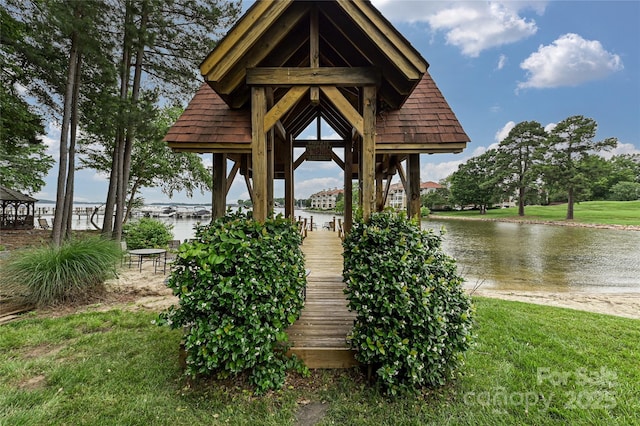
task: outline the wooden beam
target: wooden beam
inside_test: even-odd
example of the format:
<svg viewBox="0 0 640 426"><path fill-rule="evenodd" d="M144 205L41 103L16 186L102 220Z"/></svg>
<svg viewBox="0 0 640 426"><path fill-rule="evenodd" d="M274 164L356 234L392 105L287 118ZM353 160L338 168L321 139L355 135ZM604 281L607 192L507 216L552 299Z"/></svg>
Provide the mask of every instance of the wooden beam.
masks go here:
<svg viewBox="0 0 640 426"><path fill-rule="evenodd" d="M376 109L376 88L372 86L363 87L363 113L362 117L363 121L362 144L362 204L363 218L366 220L370 217L375 207L375 159L376 153L375 149Z"/></svg>
<svg viewBox="0 0 640 426"><path fill-rule="evenodd" d="M309 88L308 86L296 86L290 88L286 94L266 113L264 120L264 125L265 131L269 131L281 118L289 110L302 98Z"/></svg>
<svg viewBox="0 0 640 426"><path fill-rule="evenodd" d="M293 161L293 140L290 136L285 138L284 142L285 144L285 154L283 159L284 165L285 214L285 217L293 219L295 214L294 172Z"/></svg>
<svg viewBox="0 0 640 426"><path fill-rule="evenodd" d="M167 144L174 152L180 152L217 153L215 152L233 154L251 153L251 143L217 143L197 142L193 143L177 142L171 142Z"/></svg>
<svg viewBox="0 0 640 426"><path fill-rule="evenodd" d="M225 198L228 194L235 178L239 169L240 169L240 163L239 161L235 161L229 174L227 178L225 194Z"/></svg>
<svg viewBox="0 0 640 426"><path fill-rule="evenodd" d="M389 193L392 180L392 176L388 176L386 180L386 183L383 196L382 204L384 210L384 206L387 204L388 196Z"/></svg>
<svg viewBox="0 0 640 426"><path fill-rule="evenodd" d="M273 214L275 205L274 200L274 189L275 167L275 133L273 127L262 129L266 132L267 148L267 213L270 217ZM274 104L274 89L270 87L265 88L267 112Z"/></svg>
<svg viewBox="0 0 640 426"><path fill-rule="evenodd" d="M253 219L263 223L267 217L267 188L268 184L267 180L267 155L266 151L267 147L266 134L264 127L264 119L267 108L266 91L264 87L252 87L252 94L252 168L253 190Z"/></svg>
<svg viewBox="0 0 640 426"><path fill-rule="evenodd" d="M398 174L401 180L401 182L405 191L405 193L408 193L408 189L406 175L403 167L401 163L398 163Z"/></svg>
<svg viewBox="0 0 640 426"><path fill-rule="evenodd" d="M286 1L258 2L236 25L221 41L202 63L200 69L202 75L213 81L219 81L233 66L240 58L242 54L252 47L272 25L279 16L290 6L290 2Z"/></svg>
<svg viewBox="0 0 640 426"><path fill-rule="evenodd" d="M407 43L403 36L392 28L387 26L385 20L380 14L376 13L370 8L366 6L361 2L352 2L352 5L359 9L373 24L375 28L380 29L392 45L396 46L398 50L402 52L405 57L422 73L426 72L429 65L425 59L420 54L411 44ZM386 26L389 31L385 31Z"/></svg>
<svg viewBox="0 0 640 426"><path fill-rule="evenodd" d="M343 140L335 139L323 139L319 140L315 139L297 139L293 142L295 148L305 148L308 142L319 142L321 141L328 144L333 148L344 148L346 144Z"/></svg>
<svg viewBox="0 0 640 426"><path fill-rule="evenodd" d="M364 122L363 118L353 106L348 101L336 87L321 86L322 92L328 97L330 101L340 112L345 118L356 130L360 135L364 136ZM375 111L375 98L373 101L373 108ZM365 88L371 89L373 86L369 86ZM375 87L373 87L374 91L375 93ZM375 132L375 126L373 130Z"/></svg>
<svg viewBox="0 0 640 426"><path fill-rule="evenodd" d="M306 157L306 152L304 152L296 159L293 165L294 170L296 169L305 161Z"/></svg>
<svg viewBox="0 0 640 426"><path fill-rule="evenodd" d="M407 160L408 174L409 174L408 185L409 189L407 193L407 214L409 218L420 217L420 154L410 154Z"/></svg>
<svg viewBox="0 0 640 426"><path fill-rule="evenodd" d="M273 64L279 64L286 63L289 57L300 48L298 43L302 44L306 43L306 30L304 37L291 32L297 23L306 16L306 7L293 5L278 18L280 22L287 23L282 25L273 25L251 46L250 50L244 51L242 56L235 64L229 64L230 68L226 69L223 75L214 74L214 68L206 79L213 86L218 93L229 94L245 83L246 69L253 68L257 66L267 58ZM287 37L287 45L280 44ZM274 46L279 46L277 50L274 51ZM293 36L296 40L290 41Z"/></svg>
<svg viewBox="0 0 640 426"><path fill-rule="evenodd" d="M345 168L345 163L332 149L331 154L332 159L343 171Z"/></svg>
<svg viewBox="0 0 640 426"><path fill-rule="evenodd" d="M344 171L344 229L345 235L350 232L353 222L353 208L352 204L353 192L352 186L353 172L352 174L353 166L353 141L348 142L350 143L345 144L344 151L345 164Z"/></svg>
<svg viewBox="0 0 640 426"><path fill-rule="evenodd" d="M466 148L467 142L452 142L430 143L377 143L376 148L378 152L383 153L401 154L430 153L459 153Z"/></svg>
<svg viewBox="0 0 640 426"><path fill-rule="evenodd" d="M344 10L357 25L364 29L367 36L371 41L394 65L397 69L401 71L408 80L419 80L427 68L427 63L422 58L415 54L410 45L405 42L400 43L401 39L392 33L396 31L380 19L376 19L373 23L354 2L348 1L335 2L339 6Z"/></svg>
<svg viewBox="0 0 640 426"><path fill-rule="evenodd" d="M319 57L320 55L319 38L319 29L318 10L316 5L313 5L311 9L310 20L310 67L315 69L320 67ZM310 88L310 102L315 105L319 104L320 100L319 88L315 86Z"/></svg>
<svg viewBox="0 0 640 426"><path fill-rule="evenodd" d="M278 137L283 141L287 139L287 133L284 127L284 126L280 120L278 120L275 125L274 128L276 132Z"/></svg>
<svg viewBox="0 0 640 426"><path fill-rule="evenodd" d="M376 192L375 194L376 198L375 203L376 201L376 212L380 212L384 210L384 195L383 182L383 178L382 174L376 174L376 181L375 179L376 187Z"/></svg>
<svg viewBox="0 0 640 426"><path fill-rule="evenodd" d="M350 87L357 86L376 86L380 84L381 78L381 74L376 68L370 67L331 67L309 68L295 68L264 67L248 69L246 81L247 85L252 85L291 86L295 85L318 86L328 85L336 87L346 86Z"/></svg>
<svg viewBox="0 0 640 426"><path fill-rule="evenodd" d="M219 218L225 216L226 204L227 183L226 180L227 175L226 171L227 167L227 155L218 153L213 155L213 180L212 203L212 218Z"/></svg>

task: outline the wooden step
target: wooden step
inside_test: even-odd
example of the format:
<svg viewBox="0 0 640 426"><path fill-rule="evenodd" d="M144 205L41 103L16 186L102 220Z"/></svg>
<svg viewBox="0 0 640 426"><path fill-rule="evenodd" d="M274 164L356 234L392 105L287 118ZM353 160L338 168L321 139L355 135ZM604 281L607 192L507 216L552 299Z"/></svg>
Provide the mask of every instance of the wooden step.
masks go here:
<svg viewBox="0 0 640 426"><path fill-rule="evenodd" d="M358 362L355 358L355 351L345 347L293 347L289 350L288 355L294 354L303 361L306 366L311 369L322 369L320 368L336 369L351 368L359 366Z"/></svg>

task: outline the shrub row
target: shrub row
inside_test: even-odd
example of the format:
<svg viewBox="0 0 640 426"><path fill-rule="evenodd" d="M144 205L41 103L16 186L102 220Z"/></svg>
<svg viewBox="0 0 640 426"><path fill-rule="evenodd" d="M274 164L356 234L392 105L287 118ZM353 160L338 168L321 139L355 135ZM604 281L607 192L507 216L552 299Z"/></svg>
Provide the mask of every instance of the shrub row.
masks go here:
<svg viewBox="0 0 640 426"><path fill-rule="evenodd" d="M352 347L357 350L357 359L362 363L374 367L378 379L390 394L416 391L425 386L442 385L452 374L461 361L461 355L471 344L472 308L470 300L461 287L463 280L457 273L455 261L441 250L441 237L432 231L422 231L415 222L407 220L405 215L384 212L373 214L368 221L356 223L344 242L344 277L349 308L357 314L353 331L349 338Z"/></svg>
<svg viewBox="0 0 640 426"><path fill-rule="evenodd" d="M179 298L179 305L162 314L160 323L184 329L187 371L191 376L214 374L220 377L246 372L258 392L283 386L286 370L293 367L303 368L298 362L285 356L287 336L284 330L298 319L304 303L302 291L306 283L303 254L300 248L301 238L295 225L289 220L279 217L262 223L254 221L242 212L232 213L196 230L196 240L181 246L173 271L167 284Z"/></svg>

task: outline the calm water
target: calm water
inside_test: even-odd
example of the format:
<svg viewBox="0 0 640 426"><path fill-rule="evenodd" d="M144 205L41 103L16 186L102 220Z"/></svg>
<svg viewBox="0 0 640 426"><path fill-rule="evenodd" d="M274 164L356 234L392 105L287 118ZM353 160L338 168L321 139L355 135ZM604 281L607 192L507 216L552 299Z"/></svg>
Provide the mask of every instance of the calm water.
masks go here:
<svg viewBox="0 0 640 426"><path fill-rule="evenodd" d="M443 226L447 230L443 238L443 249L457 260L459 271L466 279L469 287L481 284L481 288L491 288L509 290L583 291L596 292L640 292L640 232L573 227L495 222L451 220L423 221L423 228L434 228L438 233ZM165 222L173 225L174 238L182 240L193 237L195 220L164 218ZM297 211L295 215L309 218L312 214L319 229L326 222L331 221L334 215ZM74 220L74 229L91 229L90 225L84 216Z"/></svg>
<svg viewBox="0 0 640 426"><path fill-rule="evenodd" d="M609 292L640 291L640 231L630 231L496 222L447 220L422 222L424 228L430 227L439 230L444 226L446 230L443 245L445 251L457 259L460 271L466 279L469 287L481 283L483 288L531 290Z"/></svg>

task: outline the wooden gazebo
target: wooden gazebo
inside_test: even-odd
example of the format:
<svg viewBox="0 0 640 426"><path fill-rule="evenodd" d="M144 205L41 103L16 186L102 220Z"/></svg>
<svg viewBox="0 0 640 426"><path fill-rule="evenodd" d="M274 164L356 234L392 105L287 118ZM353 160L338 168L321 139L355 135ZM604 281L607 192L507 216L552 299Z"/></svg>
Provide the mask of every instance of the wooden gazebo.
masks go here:
<svg viewBox="0 0 640 426"><path fill-rule="evenodd" d="M459 122L427 71L428 63L369 1L347 1L257 0L199 66L205 82L165 138L172 150L213 153L214 172L213 211L216 216L224 215L227 191L238 172L245 178L254 206L254 218L264 220L273 208L273 179L285 179L285 214L290 217L294 214L294 171L303 161L333 160L344 170L345 199L350 200L353 179L359 179L362 211L366 218L373 211L382 209L393 176L398 173L408 195L408 213L411 217L419 212L420 153L461 153L469 140ZM324 120L340 136L340 140L321 140L319 120ZM319 123L316 140L297 139L313 123ZM350 203L345 203L345 229L350 229L352 215ZM294 148L306 148L301 156L294 158ZM227 174L227 158L233 162L233 168Z"/></svg>
<svg viewBox="0 0 640 426"><path fill-rule="evenodd" d="M38 200L14 190L0 186L0 229L9 229L13 230L30 229L34 229L34 222L35 204Z"/></svg>

